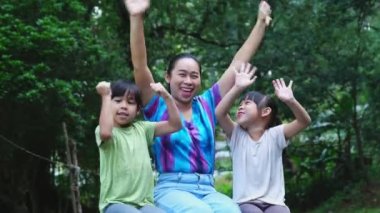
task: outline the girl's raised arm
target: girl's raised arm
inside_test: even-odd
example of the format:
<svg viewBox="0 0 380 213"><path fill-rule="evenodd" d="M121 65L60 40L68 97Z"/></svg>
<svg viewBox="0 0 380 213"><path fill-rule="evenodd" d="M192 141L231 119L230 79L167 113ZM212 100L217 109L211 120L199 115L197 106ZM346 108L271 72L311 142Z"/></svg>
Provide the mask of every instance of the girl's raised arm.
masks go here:
<svg viewBox="0 0 380 213"><path fill-rule="evenodd" d="M101 96L102 100L101 110L99 118L99 123L100 137L102 141L106 141L112 137L113 119L112 109L112 105L110 84L111 83L102 81L101 83L100 81L96 87L97 93Z"/></svg>
<svg viewBox="0 0 380 213"><path fill-rule="evenodd" d="M287 87L283 79L281 78L282 79L277 79L272 81L272 83L274 87L276 96L288 106L294 114L295 118L292 122L284 124L284 129L285 139L289 139L297 134L302 130L304 129L310 124L311 120L310 116L300 103L296 100L293 94L292 88L292 80Z"/></svg>
<svg viewBox="0 0 380 213"><path fill-rule="evenodd" d="M182 127L182 123L180 117L179 111L177 107L173 98L162 85L161 83L153 83L150 85L153 91L154 91L164 99L167 106L168 112L169 117L168 120L160 121L156 123L155 132L154 136L159 136L171 133L180 130Z"/></svg>
<svg viewBox="0 0 380 213"><path fill-rule="evenodd" d="M235 77L233 67L239 67L242 63L246 63L250 61L252 57L257 51L262 40L264 36L266 27L269 23L271 11L269 4L265 1L261 1L259 5L259 9L258 14L257 21L248 38L237 52L234 57L230 65L221 77L218 82L221 91L221 95L224 96L227 92L227 91L231 89L234 83L234 77Z"/></svg>
<svg viewBox="0 0 380 213"><path fill-rule="evenodd" d="M233 122L228 113L236 99L247 87L254 83L256 76L254 76L256 68L251 69L251 65L247 63L246 64L242 64L238 71L236 70L234 71L235 75L235 82L233 86L226 94L222 99L218 105L216 109L216 116L219 123L221 127L226 134L227 138L231 138L232 133L235 126L235 122Z"/></svg>
<svg viewBox="0 0 380 213"><path fill-rule="evenodd" d="M125 4L130 16L130 43L135 82L141 91L142 95L142 99L143 105L146 105L152 97L153 97L154 93L150 86L151 83L154 83L154 79L150 70L147 63L147 54L145 42L143 21L144 23L144 12L149 8L150 0L124 0Z"/></svg>

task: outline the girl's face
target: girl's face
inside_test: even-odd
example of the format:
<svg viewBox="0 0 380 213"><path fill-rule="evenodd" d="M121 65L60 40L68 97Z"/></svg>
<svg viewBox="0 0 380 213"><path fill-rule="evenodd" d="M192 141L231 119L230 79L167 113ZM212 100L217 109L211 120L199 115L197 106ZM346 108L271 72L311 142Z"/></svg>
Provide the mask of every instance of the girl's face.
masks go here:
<svg viewBox="0 0 380 213"><path fill-rule="evenodd" d="M236 117L236 122L241 126L245 128L246 128L255 122L259 116L259 110L256 103L254 101L247 99L243 99L245 100L242 100L239 106Z"/></svg>
<svg viewBox="0 0 380 213"><path fill-rule="evenodd" d="M200 72L198 63L194 60L190 58L181 58L176 62L174 67L171 71L171 73L166 75L166 80L170 85L170 90L171 94L175 100L181 103L186 104L191 103L192 99L196 94L200 87L201 81Z"/></svg>
<svg viewBox="0 0 380 213"><path fill-rule="evenodd" d="M130 123L135 119L139 112L137 103L133 95L131 94L127 94L127 93L123 96L118 96L113 98L112 101L112 105L114 122L114 126L115 126L119 127L124 126Z"/></svg>

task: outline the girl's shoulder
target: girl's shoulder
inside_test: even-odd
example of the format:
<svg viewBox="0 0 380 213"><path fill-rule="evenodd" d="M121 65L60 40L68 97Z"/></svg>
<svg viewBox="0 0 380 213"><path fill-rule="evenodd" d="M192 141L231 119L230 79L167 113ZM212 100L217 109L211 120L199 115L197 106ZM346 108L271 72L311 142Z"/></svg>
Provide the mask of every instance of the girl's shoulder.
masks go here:
<svg viewBox="0 0 380 213"><path fill-rule="evenodd" d="M284 128L283 124L278 125L273 127L271 127L265 131L269 132L267 133L273 135L284 134L283 132Z"/></svg>
<svg viewBox="0 0 380 213"><path fill-rule="evenodd" d="M284 130L284 126L285 125L281 124L280 125L273 127L269 129L268 130L268 134L271 140L277 142L274 144L278 144L281 149L284 149L288 144L288 142L285 137Z"/></svg>
<svg viewBox="0 0 380 213"><path fill-rule="evenodd" d="M145 128L156 124L158 122L152 121L142 120L138 120L134 122L133 122L132 126L135 128Z"/></svg>

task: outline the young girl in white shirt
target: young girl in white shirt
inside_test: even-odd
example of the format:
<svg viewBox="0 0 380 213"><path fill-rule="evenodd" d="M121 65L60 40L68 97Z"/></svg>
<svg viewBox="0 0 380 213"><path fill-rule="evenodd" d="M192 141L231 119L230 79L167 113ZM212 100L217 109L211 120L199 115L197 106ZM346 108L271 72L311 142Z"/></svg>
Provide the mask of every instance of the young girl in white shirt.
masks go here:
<svg viewBox="0 0 380 213"><path fill-rule="evenodd" d="M254 75L256 68L251 69L251 64L244 64L237 70L235 70L235 84L223 98L216 108L216 115L220 125L228 137L228 144L231 150L233 165L233 200L238 203L240 208L243 213L261 212L270 213L286 213L290 212L289 208L284 204L285 189L282 159L282 151L289 144L288 140L307 127L311 121L310 116L293 95L292 86L292 80L287 87L283 79L277 79L272 81L275 91L275 95L290 108L296 118L292 121L284 124L280 124L277 114L277 108L274 101L269 96L256 92L250 92L243 96L238 109L235 122L229 117L228 112L232 105L241 92L253 83L257 77Z"/></svg>

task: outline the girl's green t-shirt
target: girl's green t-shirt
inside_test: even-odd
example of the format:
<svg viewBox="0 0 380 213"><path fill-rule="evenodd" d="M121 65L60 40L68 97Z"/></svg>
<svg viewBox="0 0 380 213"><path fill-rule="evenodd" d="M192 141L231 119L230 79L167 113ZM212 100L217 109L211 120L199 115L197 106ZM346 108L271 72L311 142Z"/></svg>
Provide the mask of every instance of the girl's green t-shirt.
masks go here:
<svg viewBox="0 0 380 213"><path fill-rule="evenodd" d="M113 128L111 140L103 141L100 140L99 126L95 129L96 141L99 147L100 163L100 181L101 185L100 190L99 207L101 213L109 203L123 203L139 207L147 205L153 205L153 195L154 179L150 156L148 147L153 141L155 125L154 122L138 121L127 127L121 128Z"/></svg>

